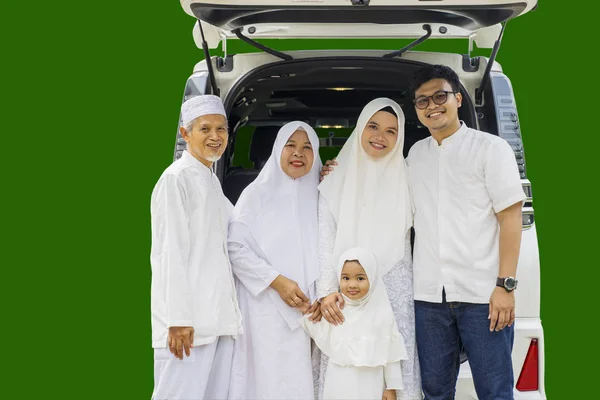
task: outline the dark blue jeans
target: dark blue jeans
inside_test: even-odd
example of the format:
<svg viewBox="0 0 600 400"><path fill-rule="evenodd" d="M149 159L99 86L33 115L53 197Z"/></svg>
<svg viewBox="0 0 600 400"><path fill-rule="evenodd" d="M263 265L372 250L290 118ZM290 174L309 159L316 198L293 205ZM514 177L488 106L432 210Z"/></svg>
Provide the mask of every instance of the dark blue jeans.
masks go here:
<svg viewBox="0 0 600 400"><path fill-rule="evenodd" d="M472 371L476 392L480 400L513 400L514 379L511 358L514 336L514 325L498 332L489 330L490 320L488 320L489 304L480 304L453 302L447 303L443 293L443 303L433 303L415 300L416 338L421 371L422 385L426 400L450 400L455 398L456 383L460 365L460 352L463 345Z"/></svg>

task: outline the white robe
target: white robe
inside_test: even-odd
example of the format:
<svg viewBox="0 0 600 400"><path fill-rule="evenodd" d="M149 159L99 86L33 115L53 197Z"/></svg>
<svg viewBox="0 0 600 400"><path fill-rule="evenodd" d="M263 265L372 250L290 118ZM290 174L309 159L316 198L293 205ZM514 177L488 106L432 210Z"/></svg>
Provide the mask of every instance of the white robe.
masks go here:
<svg viewBox="0 0 600 400"><path fill-rule="evenodd" d="M234 273L238 281L237 289L244 320L244 335L236 342L229 395L232 400L244 399L255 400L305 399L310 400L314 399L314 386L311 355L311 341L298 323L302 313L282 301L278 293L268 285L280 274L298 283L299 287L311 300L315 299L314 283L319 273L317 252L318 228L317 213L318 193L317 188L321 165L318 154L318 137L311 127L299 121L285 125L279 132L269 159L254 182L245 189L236 205L230 226L229 251ZM307 132L315 157L310 173L294 180L284 173L280 165L281 153L289 137L299 127Z"/></svg>
<svg viewBox="0 0 600 400"><path fill-rule="evenodd" d="M152 235L151 261L152 273L151 301L152 321L152 343L154 348L166 348L167 342L168 326L193 326L195 330L194 345L213 343L218 336L237 336L242 330L241 314L239 310L233 277L227 251L228 224L232 206L223 193L218 178L204 165L185 150L181 158L169 166L161 176L153 191L151 201Z"/></svg>
<svg viewBox="0 0 600 400"><path fill-rule="evenodd" d="M228 371L226 377L210 380L218 385L209 393L227 393L229 371L231 360L231 350L214 351L219 347L223 347L220 339L229 340L242 332L241 314L238 305L235 286L227 251L227 229L232 205L223 194L219 181L209 169L185 150L182 157L166 169L155 186L151 200L152 232L151 264L152 270L151 304L152 321L152 344L155 351L155 385L159 398L178 399L203 399L205 391L200 383L209 380L215 365L221 365L220 370ZM171 356L167 347L168 328L172 326L191 326L195 329L193 354L181 361ZM212 356L208 357L204 353L210 353L212 348ZM200 358L200 363L193 361ZM174 388L173 382L179 383Z"/></svg>
<svg viewBox="0 0 600 400"><path fill-rule="evenodd" d="M244 317L244 334L236 340L229 394L230 400L246 399L250 400L259 399L271 400L282 399L314 399L314 393L310 337L300 328L291 330L286 321L280 314L268 292L275 291L268 286L279 273L247 248L237 244L230 244L229 249L231 260L238 279L237 288L241 310ZM314 285L309 291L314 299ZM253 273L257 275L248 276Z"/></svg>
<svg viewBox="0 0 600 400"><path fill-rule="evenodd" d="M154 358L154 375L155 383L152 400L224 400L228 398L227 394L230 378L233 349L233 339L229 336L221 336L215 342L190 349L190 356L179 361L168 349L155 349Z"/></svg>

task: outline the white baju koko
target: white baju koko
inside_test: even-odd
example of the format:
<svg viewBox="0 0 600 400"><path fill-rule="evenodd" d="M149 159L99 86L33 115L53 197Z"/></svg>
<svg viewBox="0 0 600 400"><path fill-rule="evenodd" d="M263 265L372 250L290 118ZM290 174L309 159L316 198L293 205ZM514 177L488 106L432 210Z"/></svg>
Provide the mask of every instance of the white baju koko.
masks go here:
<svg viewBox="0 0 600 400"><path fill-rule="evenodd" d="M152 233L151 263L152 269L151 307L152 315L152 344L155 351L155 385L153 399L217 399L226 397L232 358L233 338L242 332L241 314L238 306L233 277L226 248L228 225L232 205L223 194L219 181L209 168L196 159L188 152L184 150L182 157L165 170L155 187L151 199ZM195 329L192 354L182 360L176 359L167 348L168 328L172 326L191 326Z"/></svg>
<svg viewBox="0 0 600 400"><path fill-rule="evenodd" d="M407 166L403 157L404 133L404 115L399 105L388 98L379 98L368 103L359 116L356 127L337 157L338 166L319 185L319 261L321 273L317 283L317 297L322 298L339 290L339 281L333 264L347 248L359 246L368 249L376 257L400 333L403 337L408 356L402 363L404 389L398 392L398 400L422 399L421 382L415 335L415 320L413 294L413 276L410 237L410 229L412 225L412 203L410 197ZM370 118L377 112L390 106L398 117L398 136L396 145L390 153L381 159L370 158L363 150L360 142L362 133ZM323 378L327 364L325 356L320 365L319 387L322 394Z"/></svg>
<svg viewBox="0 0 600 400"><path fill-rule="evenodd" d="M419 141L411 149L407 160L410 164L411 183L414 192L417 239L415 243L415 263L418 267L415 276L415 300L440 303L444 290L447 302L463 302L486 305L495 286L500 259L498 219L495 215L508 207L527 199L522 186L514 153L510 145L503 139L488 133L469 128L462 122L457 132L442 141L441 146L431 137Z"/></svg>
<svg viewBox="0 0 600 400"><path fill-rule="evenodd" d="M394 315L374 256L367 250L360 248L352 248L343 253L336 265L336 275L339 282L345 261L356 260L361 264L369 280L370 285L368 293L360 300L352 300L344 296L345 306L344 310L345 322L335 327L324 319L317 323L310 322L307 315L301 319L302 326L309 334L323 353L329 358L324 384L323 398L329 400L345 400L349 399L366 400L381 400L384 390L403 389L401 365L401 360L406 359L407 355L402 336L398 330Z"/></svg>
<svg viewBox="0 0 600 400"><path fill-rule="evenodd" d="M244 335L235 343L233 367L229 395L229 399L314 399L314 389L311 358L311 339L300 327L301 312L282 301L278 293L268 285L280 274L296 282L311 301L315 300L315 282L319 274L317 249L318 245L318 227L317 214L319 173L321 168L318 137L311 127L301 122L291 122L280 129L271 156L254 182L244 190L235 207L229 231L229 253L237 283L237 289L244 322ZM281 154L288 139L298 128L306 131L312 146L315 158L309 174L294 180L284 173L280 165Z"/></svg>

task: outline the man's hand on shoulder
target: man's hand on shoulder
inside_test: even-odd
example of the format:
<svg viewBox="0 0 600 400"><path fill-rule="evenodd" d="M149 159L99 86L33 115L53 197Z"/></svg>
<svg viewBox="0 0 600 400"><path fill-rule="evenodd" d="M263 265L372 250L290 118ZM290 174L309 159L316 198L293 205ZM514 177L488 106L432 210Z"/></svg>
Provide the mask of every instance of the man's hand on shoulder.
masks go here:
<svg viewBox="0 0 600 400"><path fill-rule="evenodd" d="M321 173L320 181L322 181L324 178L326 176L332 171L334 170L334 167L338 165L338 164L335 158L334 159L326 161L322 168Z"/></svg>

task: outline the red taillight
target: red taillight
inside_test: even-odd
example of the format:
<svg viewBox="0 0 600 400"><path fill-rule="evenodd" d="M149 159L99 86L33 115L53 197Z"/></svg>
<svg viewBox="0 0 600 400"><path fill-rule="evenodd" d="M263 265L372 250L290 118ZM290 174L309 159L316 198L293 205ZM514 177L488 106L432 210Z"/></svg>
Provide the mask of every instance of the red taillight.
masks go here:
<svg viewBox="0 0 600 400"><path fill-rule="evenodd" d="M538 376L539 372L538 363L538 339L532 339L519 377L517 382L516 389L520 391L534 391L538 390Z"/></svg>

